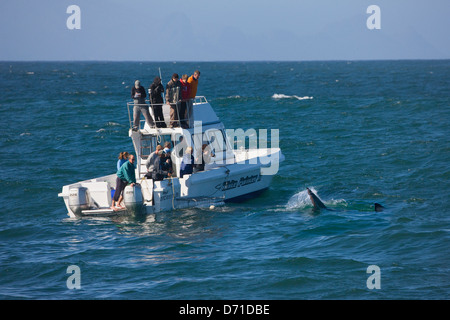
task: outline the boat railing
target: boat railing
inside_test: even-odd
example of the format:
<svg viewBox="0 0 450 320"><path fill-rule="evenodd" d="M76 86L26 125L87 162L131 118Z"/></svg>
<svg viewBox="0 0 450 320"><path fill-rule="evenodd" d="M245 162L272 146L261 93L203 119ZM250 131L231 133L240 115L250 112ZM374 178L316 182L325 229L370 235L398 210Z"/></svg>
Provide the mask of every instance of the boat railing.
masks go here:
<svg viewBox="0 0 450 320"><path fill-rule="evenodd" d="M138 104L134 102L128 102L127 105L129 119L130 129L134 127L134 106L145 107L149 107L149 112L154 124L153 128L180 127L187 129L193 127L193 121L194 117L193 106L195 104L207 102L205 97L200 96L193 99L183 100L176 103L170 103L172 104L165 103L155 104L146 99L144 104ZM137 129L142 129L145 124L145 119L140 121Z"/></svg>
<svg viewBox="0 0 450 320"><path fill-rule="evenodd" d="M207 97L201 96L197 96L193 99L193 103L194 105L197 104L208 103L207 99L205 98Z"/></svg>

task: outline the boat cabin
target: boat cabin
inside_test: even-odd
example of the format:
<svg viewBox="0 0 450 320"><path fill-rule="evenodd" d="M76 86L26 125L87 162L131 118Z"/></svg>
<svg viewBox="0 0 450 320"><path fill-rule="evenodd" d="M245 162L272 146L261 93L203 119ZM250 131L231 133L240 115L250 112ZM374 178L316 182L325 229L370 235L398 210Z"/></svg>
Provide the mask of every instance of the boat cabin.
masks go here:
<svg viewBox="0 0 450 320"><path fill-rule="evenodd" d="M134 104L133 102L128 103L128 108L130 123L129 135L132 139L134 148L136 153L137 179L142 179L147 172L146 162L150 154L155 151L157 145L164 146L169 141L171 148L171 156L173 163L173 173L172 177L179 177L181 161L187 147L192 147L194 159L200 153L204 144L208 145L214 156L214 162L205 165L205 171L218 166L235 163L235 155L232 147L227 138L224 126L205 97L201 96L192 101L192 112L187 112L185 117L178 116L176 121L170 121L170 107L166 104L159 105L162 109L165 121L163 123L155 121L155 126L149 126L145 120L141 120L138 130L133 130L132 116ZM150 107L150 114L154 120L154 109ZM179 106L176 110L180 110Z"/></svg>

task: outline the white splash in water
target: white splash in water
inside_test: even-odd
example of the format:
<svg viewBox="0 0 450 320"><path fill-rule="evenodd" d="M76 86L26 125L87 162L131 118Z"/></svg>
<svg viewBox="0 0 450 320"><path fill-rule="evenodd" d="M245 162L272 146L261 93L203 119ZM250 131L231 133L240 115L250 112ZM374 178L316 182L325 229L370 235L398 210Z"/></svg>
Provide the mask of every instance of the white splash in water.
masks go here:
<svg viewBox="0 0 450 320"><path fill-rule="evenodd" d="M286 205L287 210L297 209L301 209L306 208L314 206L313 205L307 192L306 187L305 189L295 194L291 197ZM347 203L345 199L331 199L326 201L322 200L318 194L316 189L314 187L310 187L310 190L319 197L320 200L328 207L338 206L342 206L346 207Z"/></svg>
<svg viewBox="0 0 450 320"><path fill-rule="evenodd" d="M309 96L300 97L296 95L292 95L278 94L276 93L272 95L273 100L274 99L290 99L294 98L300 100L309 100L314 98Z"/></svg>
<svg viewBox="0 0 450 320"><path fill-rule="evenodd" d="M295 194L291 197L286 205L286 209L290 210L295 209L303 208L307 207L312 206L312 204L306 189ZM317 191L313 188L309 188L315 193Z"/></svg>

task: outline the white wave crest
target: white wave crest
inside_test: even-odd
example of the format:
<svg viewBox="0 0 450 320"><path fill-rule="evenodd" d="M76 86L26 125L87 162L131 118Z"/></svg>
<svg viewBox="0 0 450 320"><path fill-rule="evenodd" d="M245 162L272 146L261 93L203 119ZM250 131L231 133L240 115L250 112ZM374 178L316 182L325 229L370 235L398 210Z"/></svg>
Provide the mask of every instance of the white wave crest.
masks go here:
<svg viewBox="0 0 450 320"><path fill-rule="evenodd" d="M107 122L106 125L109 126L121 126L121 124L116 122L110 121L111 122Z"/></svg>
<svg viewBox="0 0 450 320"><path fill-rule="evenodd" d="M314 98L309 96L300 97L296 95L292 95L278 94L276 93L272 95L273 100L274 99L290 99L305 100L309 100Z"/></svg>

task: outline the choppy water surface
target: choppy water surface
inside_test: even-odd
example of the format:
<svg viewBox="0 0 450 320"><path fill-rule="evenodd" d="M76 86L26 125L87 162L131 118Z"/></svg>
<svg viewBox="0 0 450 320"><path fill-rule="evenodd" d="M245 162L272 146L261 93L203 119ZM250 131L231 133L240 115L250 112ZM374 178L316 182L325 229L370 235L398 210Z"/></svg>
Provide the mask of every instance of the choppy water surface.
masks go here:
<svg viewBox="0 0 450 320"><path fill-rule="evenodd" d="M36 63L0 63L0 147L4 160L0 178L2 184L0 218L0 298L5 299L446 299L450 298L449 263L449 207L450 153L449 128L450 110L449 85L450 65L448 61L194 63ZM246 202L219 207L182 210L169 213L159 222L152 215L143 220L127 218L68 219L63 201L57 196L64 184L114 173L118 152L133 149L128 134L128 115L126 109L130 88L138 77L146 88L157 74L159 67L165 84L173 72L191 74L196 68L202 71L198 94L205 95L228 128L279 129L280 146L286 157L270 188L259 197ZM77 265L81 272L81 289L67 289L67 267ZM372 265L380 267L381 289L367 289L367 268ZM305 187L313 189L331 210L313 212ZM387 209L380 213L373 211L374 202L382 203Z"/></svg>

